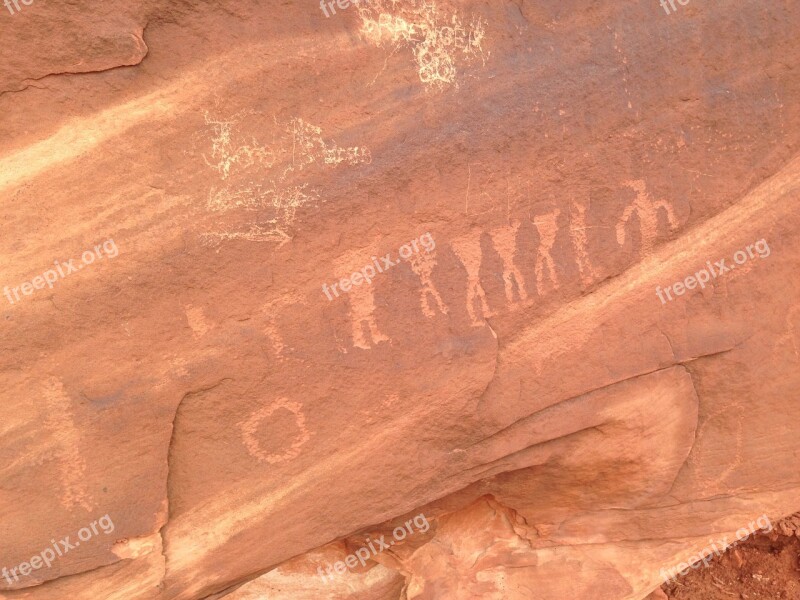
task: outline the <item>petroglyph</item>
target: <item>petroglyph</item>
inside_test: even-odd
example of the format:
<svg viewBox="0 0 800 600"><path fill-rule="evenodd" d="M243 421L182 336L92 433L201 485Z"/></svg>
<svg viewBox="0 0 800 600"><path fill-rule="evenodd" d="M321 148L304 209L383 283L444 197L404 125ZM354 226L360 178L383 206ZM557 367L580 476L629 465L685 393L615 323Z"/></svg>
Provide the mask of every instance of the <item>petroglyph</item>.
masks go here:
<svg viewBox="0 0 800 600"><path fill-rule="evenodd" d="M279 297L265 304L262 308L262 312L265 318L265 322L263 331L270 341L273 350L279 360L283 360L283 354L286 347L283 336L277 326L277 314L285 307L291 305L298 305L302 303L302 299L294 294L287 294Z"/></svg>
<svg viewBox="0 0 800 600"><path fill-rule="evenodd" d="M451 85L456 86L457 64L459 57L468 61L479 55L484 62L483 43L485 36L485 22L479 17L473 17L469 26L465 28L458 14L453 13L448 16L438 9L435 3L430 0L412 0L401 4L394 0L372 0L357 7L362 23L361 31L367 40L380 47L387 45L397 47L406 46L411 47L421 82L438 89ZM395 10L398 5L403 8L395 15Z"/></svg>
<svg viewBox="0 0 800 600"><path fill-rule="evenodd" d="M255 210L262 209L271 204L271 198L274 194L274 188L265 189L261 184L255 184L251 185L245 185L233 190L226 187L218 189L213 186L209 192L208 201L206 207L211 212L225 212L236 209Z"/></svg>
<svg viewBox="0 0 800 600"><path fill-rule="evenodd" d="M407 259L415 274L419 277L422 287L420 291L420 295L421 307L424 315L429 318L434 318L436 308L443 314L448 314L448 309L435 287L432 277L432 272L437 263L432 253L414 253ZM431 299L435 304L432 308L431 304Z"/></svg>
<svg viewBox="0 0 800 600"><path fill-rule="evenodd" d="M303 119L293 118L285 131L291 136L292 158L291 162L282 175L286 177L291 172L303 170L306 166L316 163L335 166L343 163L354 166L359 164L372 162L371 152L365 147L340 147L334 142L327 142L321 137L322 131L319 127L306 123Z"/></svg>
<svg viewBox="0 0 800 600"><path fill-rule="evenodd" d="M380 343L390 341L388 337L380 331L375 316L375 310L374 283L363 282L359 285L353 285L347 292L338 297L345 298L348 303L348 313L351 324L351 333L353 346L362 349L370 349ZM344 276L358 272L362 266L378 260L375 255L379 253L380 240L376 239L366 247L348 251L336 259L333 264L333 272L340 276Z"/></svg>
<svg viewBox="0 0 800 600"><path fill-rule="evenodd" d="M185 307L185 311L187 320L195 338L201 338L210 330L212 326L206 318L201 307L196 307L189 305Z"/></svg>
<svg viewBox="0 0 800 600"><path fill-rule="evenodd" d="M375 318L374 290L370 285L354 286L348 296L350 307L350 317L352 325L353 346L363 349L369 349L382 342L386 342L390 339L379 331ZM368 333L368 337L364 331L364 325Z"/></svg>
<svg viewBox="0 0 800 600"><path fill-rule="evenodd" d="M279 398L271 405L257 410L245 421L240 424L244 444L249 454L258 460L272 464L277 464L298 457L302 448L310 438L310 434L306 426L305 417L300 403L283 398ZM293 414L298 431L291 444L283 453L277 454L268 453L262 449L261 444L256 434L261 424L279 409L283 409Z"/></svg>
<svg viewBox="0 0 800 600"><path fill-rule="evenodd" d="M259 185L244 187L231 194L226 188L215 193L213 189L208 204L208 210L212 212L225 212L238 207L250 211L266 211L271 217L260 222L250 223L248 230L229 232L213 232L202 234L201 239L212 246L224 240L240 239L259 242L277 242L280 246L291 240L290 229L295 220L297 210L303 206L316 203L319 199L315 192L308 193L306 184L279 190L274 187L266 189Z"/></svg>
<svg viewBox="0 0 800 600"><path fill-rule="evenodd" d="M584 286L588 285L596 278L592 268L588 253L588 241L586 215L586 207L576 203L572 203L570 207L570 235L575 253L581 279Z"/></svg>
<svg viewBox="0 0 800 600"><path fill-rule="evenodd" d="M519 222L515 224L493 230L490 233L494 247L501 257L503 264L503 278L506 298L510 303L514 303L514 290L515 284L520 300L525 300L527 297L527 292L525 288L524 277L514 261L516 250L517 237L521 224Z"/></svg>
<svg viewBox="0 0 800 600"><path fill-rule="evenodd" d="M452 249L467 271L467 310L473 326L479 326L485 323L485 319L494 315L489 307L485 292L480 281L480 268L482 260L482 251L480 245L480 233L454 240L451 244ZM476 299L480 304L481 318L478 318L475 306Z"/></svg>
<svg viewBox="0 0 800 600"><path fill-rule="evenodd" d="M308 123L299 118L292 118L283 127L275 119L277 142L270 146L262 145L253 135L248 138L241 133L241 120L256 113L250 111L237 113L228 119L212 118L205 112L205 122L210 130L211 160L202 155L207 164L218 173L225 184L218 188L214 185L209 192L206 208L210 213L228 213L232 211L258 212L259 218L248 222L243 230L239 225L233 230L214 231L201 234L202 242L215 246L226 240L242 240L285 244L292 239L291 229L300 208L320 201L319 192L305 183L288 183L288 178L316 164L323 168L332 168L342 165L369 164L372 160L370 150L364 146L344 147L323 138L321 128ZM256 175L267 178L257 182L252 180Z"/></svg>
<svg viewBox="0 0 800 600"><path fill-rule="evenodd" d="M617 224L616 229L617 243L624 245L627 237L626 226L635 212L638 216L641 230L642 251L645 252L653 248L658 237L658 208L665 208L671 231L675 230L680 224L671 205L664 200L653 200L646 190L646 185L643 180L625 181L624 186L632 189L637 193L633 203L625 209L621 219Z"/></svg>
<svg viewBox="0 0 800 600"><path fill-rule="evenodd" d="M51 431L58 446L56 456L60 464L60 481L63 491L60 503L70 511L79 505L88 512L93 510L92 498L86 487L86 464L80 453L81 436L75 422L70 399L64 390L63 383L54 377L45 380L43 393L45 408L44 426Z"/></svg>
<svg viewBox="0 0 800 600"><path fill-rule="evenodd" d="M253 137L250 144L241 144L235 147L232 138L239 122L245 113L240 112L226 120L213 119L206 110L204 114L205 123L212 129L211 142L211 156L215 163L210 162L207 157L203 155L207 165L218 171L223 181L229 177L233 168L245 169L255 164L261 164L271 167L275 159L273 151L259 144Z"/></svg>
<svg viewBox="0 0 800 600"><path fill-rule="evenodd" d="M286 347L284 343L282 335L275 325L274 318L270 317L265 324L263 331L267 336L278 359L283 361L283 353Z"/></svg>
<svg viewBox="0 0 800 600"><path fill-rule="evenodd" d="M256 242L277 242L279 246L291 241L291 237L287 233L270 228L263 227L257 224L251 224L249 229L245 231L221 232L211 232L202 234L201 239L205 245L216 246L227 240L244 240Z"/></svg>
<svg viewBox="0 0 800 600"><path fill-rule="evenodd" d="M560 286L555 267L555 261L552 254L558 232L558 219L560 215L560 210L556 209L551 213L539 215L535 224L540 237L540 241L536 259L535 269L537 284L537 290L541 296L544 287L545 277L545 268L547 268L547 275L554 290Z"/></svg>

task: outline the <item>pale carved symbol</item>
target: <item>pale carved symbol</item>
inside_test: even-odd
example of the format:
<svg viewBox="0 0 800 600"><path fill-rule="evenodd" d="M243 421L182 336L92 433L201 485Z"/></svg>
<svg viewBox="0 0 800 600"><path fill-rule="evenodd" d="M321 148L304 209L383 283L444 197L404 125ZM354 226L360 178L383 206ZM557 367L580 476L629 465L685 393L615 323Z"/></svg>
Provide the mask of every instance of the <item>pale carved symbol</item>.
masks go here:
<svg viewBox="0 0 800 600"><path fill-rule="evenodd" d="M193 336L197 339L202 338L213 326L207 319L202 308L189 305L184 307L188 324L192 330Z"/></svg>
<svg viewBox="0 0 800 600"><path fill-rule="evenodd" d="M375 317L374 291L370 285L362 283L362 286L354 286L349 293L348 297L350 305L350 316L353 328L352 333L354 346L363 349L368 349L379 343L389 341L389 338L380 332ZM369 339L364 333L365 324L369 335Z"/></svg>
<svg viewBox="0 0 800 600"><path fill-rule="evenodd" d="M306 428L305 417L300 403L288 400L284 398L280 398L271 405L255 411L247 420L240 424L244 444L250 455L259 460L271 464L277 464L295 458L300 454L302 446L310 439L310 434ZM289 447L282 454L274 454L264 451L256 434L260 424L279 409L283 409L293 414L295 418L295 423L299 431Z"/></svg>
<svg viewBox="0 0 800 600"><path fill-rule="evenodd" d="M490 232L494 247L502 259L503 265L503 278L506 298L510 302L514 302L514 284L516 284L520 300L525 300L527 297L523 275L514 262L517 238L521 223L516 224L496 229Z"/></svg>
<svg viewBox="0 0 800 600"><path fill-rule="evenodd" d="M588 254L588 237L586 231L588 227L586 223L586 207L574 202L570 207L570 221L571 237L579 269L579 274L584 285L588 285L595 277Z"/></svg>
<svg viewBox="0 0 800 600"><path fill-rule="evenodd" d="M273 317L268 317L264 325L264 332L267 336L278 359L283 361L283 353L285 349L285 345L281 334L275 324Z"/></svg>
<svg viewBox="0 0 800 600"><path fill-rule="evenodd" d="M291 241L291 232L299 209L316 204L320 199L318 192L305 183L290 184L289 179L313 164L328 168L342 164L355 165L370 163L372 159L369 149L362 147L342 147L334 142L323 139L321 128L310 124L299 118L293 118L280 132L280 141L271 147L264 146L253 136L248 137L241 131L240 122L246 116L256 114L252 111L242 111L226 120L214 119L206 112L205 120L211 131L211 161L204 155L205 162L220 174L221 180L230 182L221 188L211 187L207 206L208 211L218 213L240 210L257 213L253 220L234 231L218 231L203 233L200 239L215 247L227 240L246 240L256 242L276 242L281 246ZM242 180L248 174L261 182ZM284 163L288 165L281 171L277 166Z"/></svg>
<svg viewBox="0 0 800 600"><path fill-rule="evenodd" d="M284 352L287 347L282 334L278 326L278 318L281 312L286 306L302 304L302 299L293 293L284 292L281 296L266 303L262 308L262 313L264 316L263 332L269 341L273 351L279 360L284 360Z"/></svg>
<svg viewBox="0 0 800 600"><path fill-rule="evenodd" d="M375 281L369 282L363 281L358 285L354 285L346 292L333 291L336 297L346 297L349 307L349 318L351 322L353 346L359 348L368 350L380 343L389 341L389 338L380 331L375 316L375 304L374 289ZM334 264L335 272L346 276L352 273L358 272L366 265L377 264L378 259L373 256L377 249L379 241L375 240L365 248L347 252L336 260Z"/></svg>
<svg viewBox="0 0 800 600"><path fill-rule="evenodd" d="M653 200L646 190L646 185L643 180L625 181L624 185L636 191L636 197L631 205L626 208L620 221L616 226L616 233L617 241L620 245L624 245L627 237L626 226L634 213L637 213L640 222L642 246L643 252L652 249L658 236L658 211L660 207L665 209L671 230L676 229L680 223L671 205L664 200Z"/></svg>
<svg viewBox="0 0 800 600"><path fill-rule="evenodd" d="M547 270L547 275L552 285L553 289L558 289L559 285L555 267L555 261L552 254L558 231L558 219L560 215L560 210L556 209L551 213L540 215L535 223L540 238L535 267L537 286L540 295L543 288L545 279L545 267Z"/></svg>
<svg viewBox="0 0 800 600"><path fill-rule="evenodd" d="M437 263L431 253L425 253L415 252L408 259L409 264L414 272L419 278L422 285L420 300L423 313L426 317L431 318L435 317L435 307L443 314L448 314L448 308L444 303L432 280L432 272ZM431 307L431 298L435 304L434 308Z"/></svg>
<svg viewBox="0 0 800 600"><path fill-rule="evenodd" d="M64 389L63 383L54 377L45 380L44 387L44 398L47 411L44 421L45 427L53 433L59 444L56 454L60 464L60 481L64 491L61 500L62 505L69 510L79 505L87 511L93 510L92 499L86 487L86 464L79 451L81 437L75 423L74 417L70 404L70 399Z"/></svg>
<svg viewBox="0 0 800 600"><path fill-rule="evenodd" d="M494 316L489 307L485 292L480 281L480 269L482 258L482 252L480 244L480 232L476 236L465 237L454 240L451 244L452 249L467 271L467 310L473 325L478 326L485 322L486 318ZM479 319L476 313L475 304L479 300L482 317Z"/></svg>

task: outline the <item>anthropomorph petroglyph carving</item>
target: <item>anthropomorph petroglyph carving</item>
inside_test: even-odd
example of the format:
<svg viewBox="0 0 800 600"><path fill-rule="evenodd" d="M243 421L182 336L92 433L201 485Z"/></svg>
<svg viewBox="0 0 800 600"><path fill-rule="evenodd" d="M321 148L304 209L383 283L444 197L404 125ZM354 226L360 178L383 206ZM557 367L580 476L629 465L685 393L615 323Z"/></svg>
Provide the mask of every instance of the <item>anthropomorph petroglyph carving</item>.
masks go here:
<svg viewBox="0 0 800 600"><path fill-rule="evenodd" d="M494 315L489 307L485 292L480 281L480 268L482 259L481 240L481 233L477 233L454 240L451 244L452 249L467 271L467 310L473 326L481 326L486 319ZM480 303L481 319L477 314L475 304L476 300Z"/></svg>
<svg viewBox="0 0 800 600"><path fill-rule="evenodd" d="M558 219L560 215L560 210L556 208L553 212L537 216L535 223L540 239L535 266L537 288L540 295L544 289L545 277L545 267L547 270L547 276L551 283L553 289L558 289L559 283L555 266L555 261L552 254L558 232Z"/></svg>
<svg viewBox="0 0 800 600"><path fill-rule="evenodd" d="M421 306L424 315L429 318L434 318L436 307L442 314L448 314L448 309L436 288L432 278L432 272L437 263L432 253L414 253L407 259L415 274L419 277L422 286L420 293ZM435 304L432 308L431 304L431 299Z"/></svg>
<svg viewBox="0 0 800 600"><path fill-rule="evenodd" d="M70 399L66 393L62 382L55 377L51 377L44 382L43 396L46 409L44 421L45 428L51 432L59 445L55 453L60 463L60 481L63 490L61 500L62 505L69 510L79 506L88 511L93 510L92 499L86 485L86 464L80 452L81 437L75 422Z"/></svg>
<svg viewBox="0 0 800 600"><path fill-rule="evenodd" d="M680 224L670 203L664 200L653 200L647 191L645 182L641 180L625 181L624 185L636 191L636 196L632 204L625 209L621 219L616 226L616 233L617 241L620 245L624 245L627 237L627 225L634 213L638 215L641 231L641 242L643 251L647 251L653 248L658 237L658 211L660 207L665 209L671 230L676 229Z"/></svg>
<svg viewBox="0 0 800 600"><path fill-rule="evenodd" d="M574 202L570 206L570 232L581 279L584 286L588 285L593 281L595 277L588 254L588 241L586 213L586 207Z"/></svg>
<svg viewBox="0 0 800 600"><path fill-rule="evenodd" d="M517 238L521 223L514 224L493 230L490 233L494 247L502 259L503 265L503 278L506 298L510 302L514 302L514 287L516 287L520 300L525 300L527 297L523 275L516 265L514 260L516 253Z"/></svg>
<svg viewBox="0 0 800 600"><path fill-rule="evenodd" d="M375 316L375 306L374 285L365 281L362 276L361 284L356 285L351 283L351 287L346 290L342 288L345 292L341 297L346 299L348 306L348 314L351 325L353 346L362 349L370 349L380 343L389 341L389 338L380 331ZM367 247L348 251L336 259L333 264L334 273L340 276L346 276L357 273L366 264L378 264L378 255L379 240L375 240Z"/></svg>
<svg viewBox="0 0 800 600"><path fill-rule="evenodd" d="M348 297L350 308L350 317L352 324L353 345L359 348L368 349L382 342L386 342L390 339L379 331L375 317L374 291L372 286L363 286L353 287ZM367 332L365 336L365 327Z"/></svg>
<svg viewBox="0 0 800 600"><path fill-rule="evenodd" d="M258 460L272 464L277 464L297 457L300 453L303 446L310 438L310 434L306 426L305 417L300 403L283 398L279 398L269 406L257 410L245 421L240 424L244 444L250 455ZM270 453L265 451L257 434L258 430L262 423L280 409L290 412L294 417L298 432L289 447L283 453Z"/></svg>

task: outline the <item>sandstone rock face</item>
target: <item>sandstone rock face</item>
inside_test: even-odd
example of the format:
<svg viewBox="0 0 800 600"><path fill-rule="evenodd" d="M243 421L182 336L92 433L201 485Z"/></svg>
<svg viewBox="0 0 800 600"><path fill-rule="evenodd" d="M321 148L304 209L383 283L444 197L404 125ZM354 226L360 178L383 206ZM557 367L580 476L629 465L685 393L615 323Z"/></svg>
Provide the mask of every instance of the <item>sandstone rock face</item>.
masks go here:
<svg viewBox="0 0 800 600"><path fill-rule="evenodd" d="M0 431L0 599L463 600L640 600L656 592L668 571L708 555L709 539L734 538L762 515L776 521L798 511L800 431L800 141L799 6L786 2L689 2L673 11L653 2L375 0L343 8L335 3L161 0L98 4L34 1L3 13L0 76L0 227L3 416Z"/></svg>

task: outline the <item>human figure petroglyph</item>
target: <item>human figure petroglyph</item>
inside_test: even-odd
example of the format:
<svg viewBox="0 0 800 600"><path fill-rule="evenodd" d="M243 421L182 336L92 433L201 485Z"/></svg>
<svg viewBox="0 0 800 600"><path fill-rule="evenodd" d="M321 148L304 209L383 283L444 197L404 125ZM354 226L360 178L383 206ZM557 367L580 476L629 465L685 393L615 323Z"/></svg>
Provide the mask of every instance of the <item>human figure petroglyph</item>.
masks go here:
<svg viewBox="0 0 800 600"><path fill-rule="evenodd" d="M279 398L271 405L257 410L245 421L240 424L243 442L249 454L258 460L272 464L277 464L297 457L301 452L302 447L310 438L310 434L306 426L305 417L300 403L283 398ZM288 448L283 453L277 454L268 453L262 449L260 442L256 435L258 429L262 422L268 418L279 409L283 409L293 414L295 418L295 423L299 431Z"/></svg>
<svg viewBox="0 0 800 600"><path fill-rule="evenodd" d="M92 499L87 489L86 482L86 464L79 450L81 437L76 425L70 399L66 393L62 382L53 376L44 382L43 392L46 409L44 424L47 429L51 431L59 444L56 455L60 463L60 480L63 490L61 505L70 510L79 506L88 511L93 511Z"/></svg>
<svg viewBox="0 0 800 600"><path fill-rule="evenodd" d="M351 322L353 346L359 348L368 350L380 343L389 341L389 338L380 331L375 316L374 283L362 281L359 285L354 285L342 296L348 303L349 318ZM375 240L368 247L349 251L344 254L334 261L333 267L336 274L343 276L358 272L363 265L368 264L372 261L377 261L376 257L379 241Z"/></svg>
<svg viewBox="0 0 800 600"><path fill-rule="evenodd" d="M588 254L588 242L586 214L586 207L574 202L570 206L570 235L575 253L581 279L583 285L588 285L593 281L595 277Z"/></svg>
<svg viewBox="0 0 800 600"><path fill-rule="evenodd" d="M555 209L553 212L542 215L538 215L537 219L534 223L537 229L540 238L535 267L537 287L540 296L544 288L545 274L545 268L547 268L547 274L553 288L558 290L559 284L555 266L555 261L552 255L558 232L558 219L561 213L559 209Z"/></svg>
<svg viewBox="0 0 800 600"><path fill-rule="evenodd" d="M482 260L481 236L479 232L452 241L451 246L454 252L467 271L467 310L473 325L478 326L482 325L486 318L493 316L480 280L480 268ZM478 318L475 308L476 299L480 302L482 317Z"/></svg>
<svg viewBox="0 0 800 600"><path fill-rule="evenodd" d="M379 343L389 341L388 337L380 332L375 317L375 310L374 291L372 285L362 285L353 288L348 296L350 307L350 317L352 324L353 346L363 349L370 349ZM364 333L364 324L368 332L368 337Z"/></svg>
<svg viewBox="0 0 800 600"><path fill-rule="evenodd" d="M506 297L509 302L514 302L514 284L516 284L520 300L524 300L528 297L525 287L524 277L514 261L516 250L517 236L522 223L518 223L493 230L490 233L494 247L502 259L503 265L503 278Z"/></svg>
<svg viewBox="0 0 800 600"><path fill-rule="evenodd" d="M422 310L424 315L429 318L435 317L435 307L443 314L448 314L448 309L436 288L432 278L432 272L437 263L432 253L424 253L415 252L407 259L413 271L419 278L422 285L420 296ZM435 304L434 308L431 307L431 298Z"/></svg>
<svg viewBox="0 0 800 600"><path fill-rule="evenodd" d="M626 226L635 212L639 217L641 232L642 248L644 252L653 248L658 237L658 208L665 208L671 231L676 229L680 224L671 204L664 200L653 200L647 192L645 182L641 180L625 181L624 186L632 188L636 193L636 197L631 205L626 208L621 219L616 226L616 233L617 241L620 245L624 245L627 237Z"/></svg>

